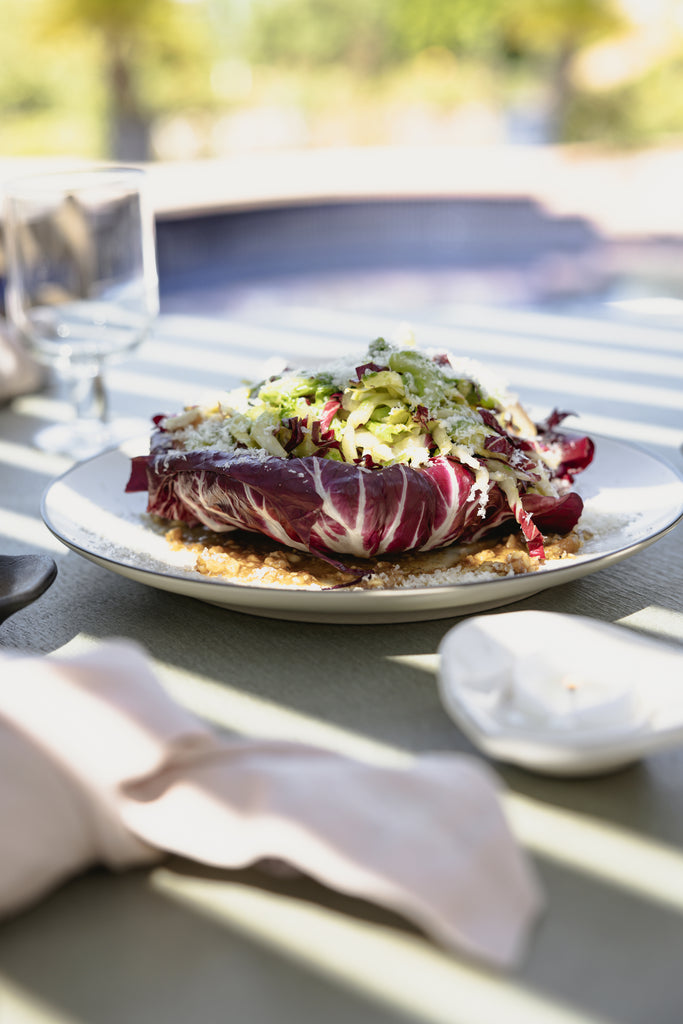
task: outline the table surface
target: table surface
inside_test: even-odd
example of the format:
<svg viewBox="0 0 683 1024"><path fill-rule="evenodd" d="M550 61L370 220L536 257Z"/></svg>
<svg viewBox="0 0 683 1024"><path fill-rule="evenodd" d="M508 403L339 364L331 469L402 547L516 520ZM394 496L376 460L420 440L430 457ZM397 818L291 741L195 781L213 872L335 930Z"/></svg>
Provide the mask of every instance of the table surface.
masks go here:
<svg viewBox="0 0 683 1024"><path fill-rule="evenodd" d="M204 1021L460 1024L521 1021L532 1024L679 1022L683 1013L683 749L672 749L610 775L578 781L556 780L498 764L511 825L538 867L549 903L521 969L510 974L493 973L442 951L400 919L367 904L331 892L306 879L275 879L251 870L217 873L174 858L155 868L115 875L99 869L84 874L0 927L0 1020L102 1024ZM170 693L221 729L316 742L363 758L385 761L428 750L473 751L438 702L436 648L458 619L362 626L288 622L229 611L127 580L63 548L41 523L40 494L70 462L32 449L31 438L38 425L66 414L59 401L42 394L26 396L0 410L0 548L7 553L48 552L58 561L58 578L46 595L0 627L0 647L40 653L85 649L105 637L124 636L144 644ZM525 309L497 309L445 302L430 305L412 325L419 344L443 346L494 365L529 405L574 409L582 429L634 442L683 469L683 359L681 335L674 319L567 316ZM267 360L361 348L377 334L391 336L400 324L398 292L374 309L329 293L323 303L284 289L248 294L212 319L166 311L138 353L109 371L114 412L146 418L243 378L259 378ZM679 525L651 547L610 568L526 599L513 607L580 613L683 645L683 526Z"/></svg>

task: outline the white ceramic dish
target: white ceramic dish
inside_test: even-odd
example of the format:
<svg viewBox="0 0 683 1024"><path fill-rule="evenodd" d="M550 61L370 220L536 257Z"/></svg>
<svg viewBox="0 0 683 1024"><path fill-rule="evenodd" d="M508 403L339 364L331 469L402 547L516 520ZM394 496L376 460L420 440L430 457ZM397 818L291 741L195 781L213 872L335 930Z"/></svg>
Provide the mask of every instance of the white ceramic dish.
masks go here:
<svg viewBox="0 0 683 1024"><path fill-rule="evenodd" d="M454 584L389 590L299 590L236 584L196 574L145 522L146 493L125 494L131 456L146 451L146 439L132 441L73 467L49 486L41 503L43 519L53 534L74 551L107 569L144 584L250 614L301 621L348 623L383 623L455 617L501 606L603 569L631 555L657 540L683 516L683 481L672 467L637 447L606 438L596 438L596 456L590 468L578 478L578 489L586 502L584 521L597 532L578 557L553 563L532 574L505 577L467 578Z"/></svg>
<svg viewBox="0 0 683 1024"><path fill-rule="evenodd" d="M615 770L656 751L683 744L683 649L641 636L624 627L561 613L526 610L471 617L447 632L439 648L439 691L445 710L478 749L494 759L553 776L591 776Z"/></svg>

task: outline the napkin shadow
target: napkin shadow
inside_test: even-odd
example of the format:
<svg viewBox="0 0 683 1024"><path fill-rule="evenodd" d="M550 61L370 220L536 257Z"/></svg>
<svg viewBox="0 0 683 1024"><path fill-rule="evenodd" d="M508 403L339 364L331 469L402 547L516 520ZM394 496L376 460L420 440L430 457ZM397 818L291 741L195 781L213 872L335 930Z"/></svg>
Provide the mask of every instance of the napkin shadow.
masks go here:
<svg viewBox="0 0 683 1024"><path fill-rule="evenodd" d="M311 876L277 860L265 860L241 869L217 868L171 854L163 863L163 869L182 878L231 883L303 903L320 906L335 913L360 921L381 926L422 938L430 945L434 944L425 933L398 914L381 906L327 887Z"/></svg>
<svg viewBox="0 0 683 1024"><path fill-rule="evenodd" d="M10 994L19 993L20 1007L42 1005L46 1015L80 1024L211 1024L225 1020L269 1024L276 1019L279 1024L350 1024L425 1024L422 1015L416 1016L355 985L349 979L293 952L285 943L259 938L235 924L199 910L153 885L154 871L134 870L115 875L98 867L73 880L36 905L4 924L0 934L0 966ZM265 879L259 870L213 872L174 858L163 865L175 874L266 887L287 896L328 900L332 912L357 913L361 919L413 931L400 920L355 901L336 901L333 893L305 880Z"/></svg>

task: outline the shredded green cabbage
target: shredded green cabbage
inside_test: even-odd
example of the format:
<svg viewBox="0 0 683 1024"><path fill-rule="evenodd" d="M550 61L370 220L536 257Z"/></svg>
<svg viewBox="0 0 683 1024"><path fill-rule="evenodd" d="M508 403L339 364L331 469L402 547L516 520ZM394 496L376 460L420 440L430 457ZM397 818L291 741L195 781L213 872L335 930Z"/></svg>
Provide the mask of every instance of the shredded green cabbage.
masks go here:
<svg viewBox="0 0 683 1024"><path fill-rule="evenodd" d="M398 462L419 468L432 458L445 455L469 465L475 472L474 489L480 492L484 502L490 481L498 482L513 503L517 498L519 481L541 493L555 493L543 452L533 448L506 454L490 448L496 436L490 420L491 414L506 437L533 436L533 426L514 400L509 404L488 392L480 381L458 373L447 356L433 357L416 349L399 349L380 338L373 342L360 362L337 364L331 369L289 371L250 388L230 393L210 407L189 409L162 422L163 429L174 432L176 445L189 451L208 446L229 450L250 448L282 458L317 456L378 469Z"/></svg>

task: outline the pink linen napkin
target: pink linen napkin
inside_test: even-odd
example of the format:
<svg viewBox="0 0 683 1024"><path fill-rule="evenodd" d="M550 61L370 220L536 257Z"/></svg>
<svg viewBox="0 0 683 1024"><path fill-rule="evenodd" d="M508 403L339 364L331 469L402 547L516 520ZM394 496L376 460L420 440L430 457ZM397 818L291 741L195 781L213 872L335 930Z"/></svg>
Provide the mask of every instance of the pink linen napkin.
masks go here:
<svg viewBox="0 0 683 1024"><path fill-rule="evenodd" d="M439 754L418 757L406 767L380 767L295 742L224 739L170 699L152 673L144 653L126 641L112 641L72 659L0 656L0 916L22 909L68 877L98 862L116 870L155 862L170 852L216 867L236 868L274 857L336 890L372 901L405 915L442 945L502 967L518 963L543 902L535 875L509 830L500 805L496 776L481 762L466 756Z"/></svg>

